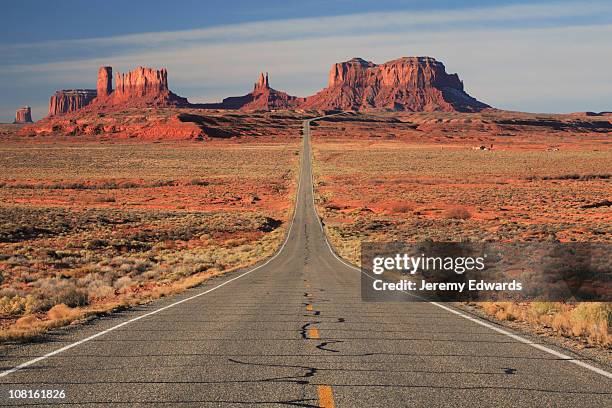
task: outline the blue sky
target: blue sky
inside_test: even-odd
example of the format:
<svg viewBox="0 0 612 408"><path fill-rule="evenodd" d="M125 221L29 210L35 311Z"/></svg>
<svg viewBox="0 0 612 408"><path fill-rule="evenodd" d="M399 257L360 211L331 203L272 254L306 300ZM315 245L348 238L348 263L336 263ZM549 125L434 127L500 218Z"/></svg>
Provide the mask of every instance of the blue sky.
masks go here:
<svg viewBox="0 0 612 408"><path fill-rule="evenodd" d="M98 65L112 65L116 71L124 72L139 65L168 68L170 88L193 101L214 101L230 95L240 95L249 91L259 71L270 71L271 86L299 96L307 96L325 86L330 64L357 56L379 63L402 56L430 55L444 62L449 72L458 72L470 94L497 107L516 110L544 112L563 112L612 109L612 4L608 1L503 1L494 3L483 1L298 1L182 1L173 6L169 1L123 2L108 0L102 2L26 0L4 4L0 20L0 122L12 120L15 108L24 104L32 105L35 119L45 116L49 96L58 88L94 88Z"/></svg>

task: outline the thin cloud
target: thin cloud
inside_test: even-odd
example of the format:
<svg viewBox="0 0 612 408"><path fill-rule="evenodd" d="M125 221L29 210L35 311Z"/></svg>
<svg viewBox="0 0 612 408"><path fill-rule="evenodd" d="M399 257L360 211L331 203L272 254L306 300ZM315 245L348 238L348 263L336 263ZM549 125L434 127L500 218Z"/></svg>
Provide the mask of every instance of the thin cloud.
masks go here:
<svg viewBox="0 0 612 408"><path fill-rule="evenodd" d="M607 67L612 66L612 25L578 25L517 27L511 24L472 24L476 22L546 20L589 15L612 9L612 4L584 5L576 3L557 5L531 5L495 7L458 11L406 13L372 13L323 18L250 23L197 30L141 34L126 36L53 42L53 49L60 54L72 47L110 47L94 58L67 58L61 61L16 64L0 66L0 92L4 97L1 108L5 110L20 90L38 89L49 95L61 87L94 87L97 68L101 65L112 65L116 71L124 72L139 65L168 67L170 88L194 101L217 101L226 96L247 93L259 71L270 71L272 86L298 96L310 95L325 86L330 64L358 56L380 63L402 56L430 55L444 62L449 72L458 72L472 95L499 108L540 111L609 110L609 96L612 92L612 77ZM36 99L29 102L40 105L44 101Z"/></svg>
<svg viewBox="0 0 612 408"><path fill-rule="evenodd" d="M338 16L262 21L188 30L153 32L116 36L70 40L61 40L32 43L18 43L5 46L0 49L50 47L57 49L73 47L119 46L151 46L182 41L206 41L229 42L248 38L252 41L257 41L298 37L302 38L364 32L375 32L395 30L405 31L425 25L463 23L475 24L500 21L505 22L522 22L594 16L612 13L612 3L590 3L574 2L570 3L526 4L485 7L458 10L373 12Z"/></svg>

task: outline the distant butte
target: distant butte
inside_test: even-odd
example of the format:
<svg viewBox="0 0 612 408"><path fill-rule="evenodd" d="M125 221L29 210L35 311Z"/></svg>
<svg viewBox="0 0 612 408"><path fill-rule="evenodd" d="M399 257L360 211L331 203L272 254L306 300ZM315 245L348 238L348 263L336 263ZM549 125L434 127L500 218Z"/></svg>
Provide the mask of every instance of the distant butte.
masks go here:
<svg viewBox="0 0 612 408"><path fill-rule="evenodd" d="M269 77L268 73L260 73L257 81L254 85L253 91L243 96L225 98L220 104L209 104L210 107L229 109L238 109L246 111L264 110L285 109L297 108L305 99L289 95L284 92L276 90L270 87L269 82Z"/></svg>
<svg viewBox="0 0 612 408"><path fill-rule="evenodd" d="M116 89L113 90L112 77L112 67L104 66L98 69L97 89L79 89L58 91L50 98L49 116L56 116L72 112L87 107L87 110L111 110L115 108L176 107L186 107L191 106L186 98L181 97L168 90L167 69L155 69L143 67L139 67L125 74L116 73Z"/></svg>
<svg viewBox="0 0 612 408"><path fill-rule="evenodd" d="M490 107L468 95L464 90L463 83L456 74L447 74L443 64L430 57L403 57L380 65L358 58L332 65L329 75L328 86L315 95L308 97L301 107L307 109L372 110L419 111L476 112Z"/></svg>
<svg viewBox="0 0 612 408"><path fill-rule="evenodd" d="M78 89L57 91L50 99L49 116L56 116L88 107L88 110L110 110L133 107L185 107L207 109L228 109L250 111L260 111L286 109L338 110L362 110L473 112L477 112L491 107L467 94L457 74L448 74L443 63L429 57L404 57L378 65L360 58L333 64L329 73L328 86L314 95L304 98L293 96L270 87L268 73L260 73L252 92L245 95L225 98L221 103L191 104L186 99L171 92L168 87L167 70L139 67L125 74L117 73L115 77L116 86L113 90L113 76L112 67L104 66L99 69L96 89Z"/></svg>
<svg viewBox="0 0 612 408"><path fill-rule="evenodd" d="M33 123L31 113L31 109L28 105L23 107L19 108L16 110L15 121L12 123L18 124L29 123Z"/></svg>
<svg viewBox="0 0 612 408"><path fill-rule="evenodd" d="M91 89L71 89L69 90L59 90L55 92L55 94L51 96L49 104L49 116L56 116L75 111L89 105L96 97L96 91Z"/></svg>

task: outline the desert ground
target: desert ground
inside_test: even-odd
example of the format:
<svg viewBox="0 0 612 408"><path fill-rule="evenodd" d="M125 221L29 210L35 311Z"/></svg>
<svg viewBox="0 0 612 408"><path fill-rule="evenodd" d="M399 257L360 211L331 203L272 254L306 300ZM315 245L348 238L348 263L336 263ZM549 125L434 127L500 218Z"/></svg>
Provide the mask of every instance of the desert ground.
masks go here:
<svg viewBox="0 0 612 408"><path fill-rule="evenodd" d="M359 246L362 241L392 241L419 242L426 239L437 241L490 241L497 242L557 240L561 242L612 242L611 171L612 156L609 117L582 115L535 115L505 112L469 114L425 113L363 114L330 118L313 127L313 149L318 210L332 243L341 255L355 264L359 264ZM530 324L530 328L547 335L561 335L577 341L581 347L597 344L609 348L612 305L603 303L566 304L547 302L524 304L501 302L464 305L503 321Z"/></svg>
<svg viewBox="0 0 612 408"><path fill-rule="evenodd" d="M297 182L302 112L241 113L229 110L165 109L129 109L107 113L85 112L28 127L7 124L1 128L0 161L4 164L0 180L0 321L3 340L26 340L51 327L64 325L182 291L218 274L255 264L271 255L280 244L291 215ZM341 256L358 264L361 241L511 241L611 242L610 115L545 115L490 111L478 113L349 113L312 123L315 184L318 211L330 240ZM609 349L612 306L601 303L566 304L547 302L524 304L501 302L461 305L508 324L524 324L529 331L571 339L578 347L602 346Z"/></svg>
<svg viewBox="0 0 612 408"><path fill-rule="evenodd" d="M196 285L211 276L253 264L270 256L282 241L293 206L299 159L299 121L288 118L282 129L270 128L267 121L252 115L239 124L229 115L222 118L249 137L200 141L134 140L104 136L72 136L68 134L53 138L16 135L8 125L0 147L0 203L0 337L4 340L28 339L44 330L158 298ZM118 117L122 123L138 120Z"/></svg>

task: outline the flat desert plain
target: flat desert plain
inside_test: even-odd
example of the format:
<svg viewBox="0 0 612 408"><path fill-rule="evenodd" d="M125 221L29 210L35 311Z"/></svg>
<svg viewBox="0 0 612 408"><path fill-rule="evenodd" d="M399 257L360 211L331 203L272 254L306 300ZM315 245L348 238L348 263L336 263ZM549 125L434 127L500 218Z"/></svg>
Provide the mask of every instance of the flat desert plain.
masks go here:
<svg viewBox="0 0 612 408"><path fill-rule="evenodd" d="M438 241L477 241L511 242L515 241L612 242L611 181L612 152L608 119L577 115L538 115L507 113L453 114L441 113L372 114L340 116L321 121L312 130L317 207L331 241L341 255L358 265L361 241L394 241L417 242L427 239ZM499 320L527 322L534 325L536 330L566 336L587 345L610 345L611 305L604 303L565 304L549 302L526 304L500 302L473 305Z"/></svg>
<svg viewBox="0 0 612 408"><path fill-rule="evenodd" d="M66 137L62 140L26 137L11 137L0 145L2 172L0 176L0 332L3 340L28 339L46 329L164 296L198 284L210 276L254 264L272 255L282 240L292 211L299 165L299 120L294 127L283 130L289 137L216 140L201 142L160 142Z"/></svg>

